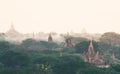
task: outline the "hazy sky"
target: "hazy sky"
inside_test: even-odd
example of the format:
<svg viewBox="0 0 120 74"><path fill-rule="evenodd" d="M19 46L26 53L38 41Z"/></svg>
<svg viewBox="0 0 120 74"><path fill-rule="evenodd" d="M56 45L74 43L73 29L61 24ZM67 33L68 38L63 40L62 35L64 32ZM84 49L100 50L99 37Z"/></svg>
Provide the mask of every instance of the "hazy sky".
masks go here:
<svg viewBox="0 0 120 74"><path fill-rule="evenodd" d="M24 33L31 32L42 32L40 31L48 32L52 31L59 32L65 32L65 33L72 30L79 33L84 28L86 28L87 32L92 33L102 33L108 31L112 31L119 32L120 34L120 0L0 0L0 32L5 32L10 28L11 22L12 20L17 31Z"/></svg>

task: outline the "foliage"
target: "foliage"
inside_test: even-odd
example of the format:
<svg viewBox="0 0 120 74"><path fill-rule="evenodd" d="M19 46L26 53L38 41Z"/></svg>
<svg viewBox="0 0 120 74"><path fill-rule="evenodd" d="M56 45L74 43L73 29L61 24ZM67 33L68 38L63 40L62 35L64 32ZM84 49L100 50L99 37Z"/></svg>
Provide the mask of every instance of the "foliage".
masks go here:
<svg viewBox="0 0 120 74"><path fill-rule="evenodd" d="M120 64L111 64L111 68L118 72L120 72Z"/></svg>
<svg viewBox="0 0 120 74"><path fill-rule="evenodd" d="M5 54L0 57L1 64L2 62L5 66L12 67L21 67L27 65L30 59L29 58L26 54L24 54L17 52L11 51L7 51Z"/></svg>
<svg viewBox="0 0 120 74"><path fill-rule="evenodd" d="M120 46L119 43L120 45L120 35L114 32L107 32L105 33L101 36L100 41L101 42L105 44L108 44L112 46Z"/></svg>
<svg viewBox="0 0 120 74"><path fill-rule="evenodd" d="M111 65L111 67L109 68L99 68L89 63L84 62L82 58L82 53L87 50L89 45L90 41L83 41L75 45L75 50L74 48L70 49L71 48L63 49L61 48L61 50L57 51L58 47L59 49L60 47L57 43L51 43L44 41L37 41L30 39L23 41L23 43L19 45L14 45L10 43L5 41L1 42L0 43L0 52L3 52L1 53L0 54L0 74L120 74L120 65ZM101 45L97 42L93 41L93 43L95 51L102 49L102 45ZM119 47L115 47L111 46L110 48L114 49L115 52L117 52L119 51ZM110 47L109 46L105 45L103 46L104 50ZM32 47L31 51L27 51L30 50L30 47ZM43 49L42 51L39 49ZM57 50L52 50L55 49ZM39 52L37 51L40 50ZM101 52L103 52L102 50ZM109 52L110 54L110 51ZM81 53L78 53L79 52Z"/></svg>
<svg viewBox="0 0 120 74"><path fill-rule="evenodd" d="M28 40L24 40L20 47L23 47L24 49L27 48L29 50L37 50L35 51L43 50L47 50L51 49L51 50L59 47L58 44L57 44L53 42L40 41L36 41L32 39L26 39Z"/></svg>
<svg viewBox="0 0 120 74"><path fill-rule="evenodd" d="M81 42L75 45L76 52L83 53L87 51L90 43L90 41L85 41ZM94 50L97 51L98 47L98 42L93 41Z"/></svg>
<svg viewBox="0 0 120 74"><path fill-rule="evenodd" d="M9 50L15 46L15 45L12 44L6 41L0 41L0 55L4 54L7 50L8 52L8 48Z"/></svg>

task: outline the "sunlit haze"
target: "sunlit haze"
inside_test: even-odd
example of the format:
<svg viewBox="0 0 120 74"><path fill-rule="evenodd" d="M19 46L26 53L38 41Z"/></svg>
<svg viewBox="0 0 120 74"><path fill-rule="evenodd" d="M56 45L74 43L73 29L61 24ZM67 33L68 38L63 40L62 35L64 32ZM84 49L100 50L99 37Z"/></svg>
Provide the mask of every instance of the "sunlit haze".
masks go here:
<svg viewBox="0 0 120 74"><path fill-rule="evenodd" d="M118 33L120 33L120 0L0 0L0 32L6 32L10 27L12 21L16 30L22 33L27 33L34 32L38 33L39 32L53 32L64 33L69 32L72 30L74 32L80 33L83 28L85 28L86 29L88 33L103 33L109 31L114 31Z"/></svg>

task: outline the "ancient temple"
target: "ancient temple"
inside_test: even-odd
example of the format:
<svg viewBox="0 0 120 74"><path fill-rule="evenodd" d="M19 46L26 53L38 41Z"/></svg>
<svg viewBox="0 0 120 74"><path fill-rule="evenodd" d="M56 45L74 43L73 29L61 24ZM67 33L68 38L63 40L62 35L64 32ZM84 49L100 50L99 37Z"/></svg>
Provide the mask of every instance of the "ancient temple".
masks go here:
<svg viewBox="0 0 120 74"><path fill-rule="evenodd" d="M14 22L11 22L11 26L9 30L5 33L6 37L4 38L8 41L17 42L21 42L23 39L23 34L22 34L15 30L13 23Z"/></svg>
<svg viewBox="0 0 120 74"><path fill-rule="evenodd" d="M73 46L72 41L71 43L71 39L68 32L67 35L65 38L65 42L64 47L68 48L72 48Z"/></svg>
<svg viewBox="0 0 120 74"><path fill-rule="evenodd" d="M50 32L48 39L48 42L52 42L53 40Z"/></svg>
<svg viewBox="0 0 120 74"><path fill-rule="evenodd" d="M16 36L21 36L21 33L17 32L19 31L16 31L14 27L13 22L11 22L11 27L10 28L6 33L7 36L15 37Z"/></svg>
<svg viewBox="0 0 120 74"><path fill-rule="evenodd" d="M103 65L105 65L106 64L105 59L100 56L99 52L95 52L94 49L92 42L93 41L91 41L87 52L85 53L84 54L84 61L87 62L91 63L98 66Z"/></svg>

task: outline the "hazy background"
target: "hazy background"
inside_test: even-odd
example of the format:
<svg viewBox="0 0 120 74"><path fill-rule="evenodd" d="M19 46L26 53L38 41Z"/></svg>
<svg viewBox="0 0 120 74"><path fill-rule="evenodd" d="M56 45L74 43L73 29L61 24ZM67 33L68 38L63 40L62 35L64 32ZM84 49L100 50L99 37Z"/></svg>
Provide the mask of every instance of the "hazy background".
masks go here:
<svg viewBox="0 0 120 74"><path fill-rule="evenodd" d="M36 32L36 33L41 31L46 32L54 31L60 33L67 32L72 30L79 33L83 28L87 28L85 29L90 33L102 33L108 31L114 31L120 33L120 0L0 0L0 32L6 32L9 28L11 24L11 21L13 21L15 27L18 31L23 33Z"/></svg>

